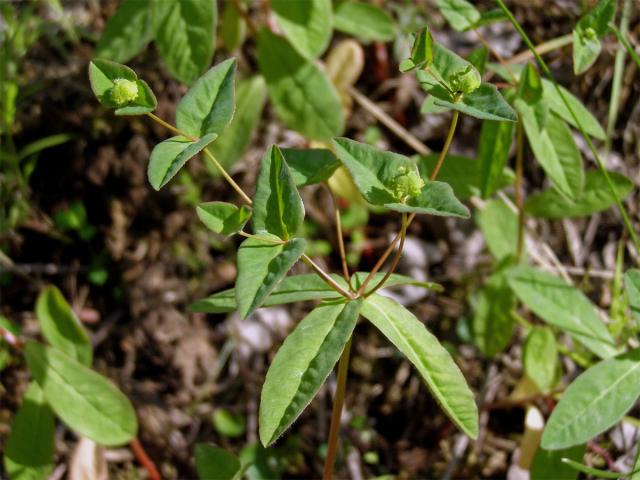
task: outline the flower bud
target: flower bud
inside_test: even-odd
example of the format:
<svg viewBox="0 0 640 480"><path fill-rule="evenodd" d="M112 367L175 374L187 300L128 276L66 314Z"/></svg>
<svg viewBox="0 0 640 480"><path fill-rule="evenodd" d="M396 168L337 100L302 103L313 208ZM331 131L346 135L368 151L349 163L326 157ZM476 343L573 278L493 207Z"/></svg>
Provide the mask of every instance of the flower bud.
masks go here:
<svg viewBox="0 0 640 480"><path fill-rule="evenodd" d="M111 90L111 100L119 107L124 106L134 101L138 96L138 84L134 81L119 78L113 81L114 85Z"/></svg>
<svg viewBox="0 0 640 480"><path fill-rule="evenodd" d="M390 184L390 189L394 197L399 201L403 202L407 199L419 195L425 183L416 171L405 167L400 168L397 176L393 178Z"/></svg>
<svg viewBox="0 0 640 480"><path fill-rule="evenodd" d="M588 40L592 40L597 37L596 31L591 27L589 27L585 29L582 36Z"/></svg>
<svg viewBox="0 0 640 480"><path fill-rule="evenodd" d="M471 65L470 65L465 68L456 72L450 76L449 81L452 88L455 92L461 92L465 94L469 94L478 89L481 84L481 77L478 71Z"/></svg>

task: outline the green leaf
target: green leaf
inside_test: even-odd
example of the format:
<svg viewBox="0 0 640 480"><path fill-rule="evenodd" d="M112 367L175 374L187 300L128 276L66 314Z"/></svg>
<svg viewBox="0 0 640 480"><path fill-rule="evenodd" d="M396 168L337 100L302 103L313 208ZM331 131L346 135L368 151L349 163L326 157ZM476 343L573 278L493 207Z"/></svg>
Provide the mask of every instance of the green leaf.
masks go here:
<svg viewBox="0 0 640 480"><path fill-rule="evenodd" d="M355 327L362 301L339 301L322 304L305 317L287 337L274 358L267 373L261 395L259 415L259 428L260 440L265 447L273 443L297 418L308 405L332 371Z"/></svg>
<svg viewBox="0 0 640 480"><path fill-rule="evenodd" d="M463 95L461 101L454 101L453 97L444 90L432 90L431 93L436 97L435 104L444 107L453 109L474 117L486 120L500 120L514 122L517 120L516 114L500 93L495 85L487 83L482 83L478 89L470 93Z"/></svg>
<svg viewBox="0 0 640 480"><path fill-rule="evenodd" d="M247 148L261 116L267 97L267 88L263 77L257 75L240 81L238 84L236 97L237 101L236 110L233 118L225 130L225 134L220 137L211 145L210 150L223 167L230 168L236 161L240 160ZM211 169L212 173L219 175L218 169ZM228 1L227 5L234 5Z"/></svg>
<svg viewBox="0 0 640 480"><path fill-rule="evenodd" d="M453 28L457 31L464 31L472 28L481 20L481 14L474 6L465 0L437 0L437 4L442 14Z"/></svg>
<svg viewBox="0 0 640 480"><path fill-rule="evenodd" d="M602 140L606 139L606 134L593 114L584 106L580 100L563 87L559 87L570 106L573 111L580 120L582 126L588 134L598 139ZM552 82L542 78L544 100L548 105L549 109L555 113L561 118L572 126L577 127L574 117L564 103L560 95L555 88Z"/></svg>
<svg viewBox="0 0 640 480"><path fill-rule="evenodd" d="M394 202L385 204L384 206L393 210L401 212L427 214L439 216L451 216L463 218L470 218L469 210L456 198L452 188L446 183L438 181L430 181L424 186L419 195L410 198L404 203Z"/></svg>
<svg viewBox="0 0 640 480"><path fill-rule="evenodd" d="M416 280L408 276L397 274L391 274L385 283L383 288L389 288L397 286L402 286L406 285L417 286L438 292L444 291L442 285L432 282L427 282ZM360 287L370 272L355 272L351 278L351 282L354 286L355 290ZM378 271L372 278L370 282L371 285L376 285L386 274Z"/></svg>
<svg viewBox="0 0 640 480"><path fill-rule="evenodd" d="M239 437L246 431L246 421L244 415L240 414L234 414L227 410L223 409L216 409L212 416L212 423L217 432L226 437L231 438Z"/></svg>
<svg viewBox="0 0 640 480"><path fill-rule="evenodd" d="M220 36L227 51L231 52L237 49L244 43L246 36L246 22L238 10L238 6L233 2L229 1L224 3L224 7L222 15Z"/></svg>
<svg viewBox="0 0 640 480"><path fill-rule="evenodd" d="M239 247L237 256L238 272L236 284L236 299L241 317L245 318L256 309L260 307L290 269L298 260L304 252L305 243L303 239L297 238L282 244L268 243L260 239L248 238ZM259 236L272 241L278 241L277 237L265 234Z"/></svg>
<svg viewBox="0 0 640 480"><path fill-rule="evenodd" d="M573 51L574 73L577 75L584 73L596 60L601 50L601 45L600 40L609 32L609 24L614 20L616 8L616 0L600 0L594 9L592 10L579 21L573 31Z"/></svg>
<svg viewBox="0 0 640 480"><path fill-rule="evenodd" d="M538 162L553 183L556 189L568 199L577 199L581 194L584 184L584 173L582 167L582 158L569 129L563 121L553 114L548 116L545 128L540 128L538 122L534 108L522 100L518 99L514 102L519 113L530 145Z"/></svg>
<svg viewBox="0 0 640 480"><path fill-rule="evenodd" d="M504 179L504 169L508 162L510 150L513 140L515 124L511 122L502 122L487 120L482 124L478 149L478 158L480 165L481 178L480 183L480 190L483 198L488 198L501 188L505 186Z"/></svg>
<svg viewBox="0 0 640 480"><path fill-rule="evenodd" d="M414 41L411 52L411 58L403 60L398 69L402 72L408 72L408 71L429 66L433 63L435 52L434 54L435 43L428 26L425 26L420 31L415 34Z"/></svg>
<svg viewBox="0 0 640 480"><path fill-rule="evenodd" d="M558 364L558 349L555 337L552 330L548 327L539 327L535 326L529 332L525 341L522 355L524 371L527 375L539 388L544 393L548 392L552 389L556 382L556 372Z"/></svg>
<svg viewBox="0 0 640 480"><path fill-rule="evenodd" d="M482 76L485 72L489 57L489 50L484 46L476 48L467 55L466 60L470 62L478 71Z"/></svg>
<svg viewBox="0 0 640 480"><path fill-rule="evenodd" d="M568 458L563 458L562 462L566 464L571 468L578 472L584 473L588 475L603 479L615 479L623 477L627 477L633 473L638 473L636 472L614 472L590 467L581 463Z"/></svg>
<svg viewBox="0 0 640 480"><path fill-rule="evenodd" d="M334 25L335 29L354 36L364 41L378 41L385 42L393 40L395 36L395 27L392 18L382 9L371 4L357 1L346 1L337 5L334 14Z"/></svg>
<svg viewBox="0 0 640 480"><path fill-rule="evenodd" d="M193 83L206 69L210 65L213 55L215 44L215 27L217 20L217 13L216 2L207 0L185 0L175 1L153 0L152 5L156 46L169 72L180 81L187 84Z"/></svg>
<svg viewBox="0 0 640 480"><path fill-rule="evenodd" d="M426 49L426 60L430 52L434 55L431 63L427 62L429 69L419 70L416 73L417 78L426 91L435 95L441 90L449 94L455 93L457 89L453 86L451 81L461 72L469 71L470 68L475 69L472 64L455 53L438 43L431 40L432 44L429 46L430 33L428 33L424 41ZM421 41L421 35L416 38ZM444 98L446 96L439 94Z"/></svg>
<svg viewBox="0 0 640 480"><path fill-rule="evenodd" d="M283 38L263 28L258 37L257 52L260 69L266 80L270 98L278 116L286 126L298 131L310 139L326 140L341 133L345 127L340 97L328 78L316 65L303 57Z"/></svg>
<svg viewBox="0 0 640 480"><path fill-rule="evenodd" d="M234 80L236 68L236 59L228 59L212 68L200 78L180 101L176 110L176 124L179 129L187 134L197 138L206 136L208 134L220 134L232 120L235 108L234 89Z"/></svg>
<svg viewBox="0 0 640 480"><path fill-rule="evenodd" d="M108 21L97 44L95 53L99 57L105 58L116 62L125 63L144 50L153 37L151 21L151 6L149 2L137 0L124 0L117 11Z"/></svg>
<svg viewBox="0 0 640 480"><path fill-rule="evenodd" d="M224 202L206 202L198 205L196 211L198 216L205 226L214 232L225 235L231 235L243 229L251 215L251 209L245 206L237 207L236 205Z"/></svg>
<svg viewBox="0 0 640 480"><path fill-rule="evenodd" d="M632 315L636 323L640 324L640 270L636 269L630 269L625 274L625 284L628 300Z"/></svg>
<svg viewBox="0 0 640 480"><path fill-rule="evenodd" d="M253 228L256 233L265 231L286 241L297 232L303 222L305 213L303 203L295 184L294 180L280 149L274 145L268 149L262 159L260 172L257 183L253 207Z"/></svg>
<svg viewBox="0 0 640 480"><path fill-rule="evenodd" d="M458 367L448 352L414 315L392 299L375 294L365 300L361 309L361 314L375 325L408 359L419 371L430 391L449 418L463 431L472 438L476 439L478 432L478 413L474 397Z"/></svg>
<svg viewBox="0 0 640 480"><path fill-rule="evenodd" d="M518 218L516 213L500 199L493 199L486 201L482 209L478 210L476 217L476 222L480 228L484 236L488 248L491 253L497 260L501 260L508 256L516 257L516 250L518 235Z"/></svg>
<svg viewBox="0 0 640 480"><path fill-rule="evenodd" d="M105 378L53 347L46 347L34 341L28 341L25 348L25 354L29 368L34 378L41 388L47 401L58 417L77 433L105 446L116 446L128 443L137 435L137 421L135 412L127 397Z"/></svg>
<svg viewBox="0 0 640 480"><path fill-rule="evenodd" d="M201 480L208 480L212 479L221 480L234 480L239 472L241 472L241 465L239 459L232 454L221 448L215 447L202 443L197 443L195 449L195 458L196 468L198 475Z"/></svg>
<svg viewBox="0 0 640 480"><path fill-rule="evenodd" d="M531 466L530 475L530 479L544 479L553 478L556 480L576 480L578 476L578 472L570 467L561 460L564 458L570 458L577 461L581 460L585 451L585 445L579 445L568 449L554 450L546 450L539 448L536 452Z"/></svg>
<svg viewBox="0 0 640 480"><path fill-rule="evenodd" d="M200 152L218 137L215 133L205 135L201 140L193 141L181 136L174 136L158 144L152 151L147 171L148 180L154 189L158 190L167 184L186 163L187 161Z"/></svg>
<svg viewBox="0 0 640 480"><path fill-rule="evenodd" d="M283 148L281 151L294 179L296 185L299 187L325 182L335 171L341 165L335 156L329 149L305 149Z"/></svg>
<svg viewBox="0 0 640 480"><path fill-rule="evenodd" d="M525 203L525 209L528 215L540 218L558 219L589 216L593 214L607 209L615 204L615 199L612 194L601 171L586 171L585 182L582 194L575 202L567 199L554 189L550 189L528 197ZM612 182L617 198L622 199L630 194L634 186L632 181L626 177L615 172L609 172L609 176Z"/></svg>
<svg viewBox="0 0 640 480"><path fill-rule="evenodd" d="M53 471L54 463L54 444L55 422L54 414L46 402L42 391L35 382L31 382L23 398L22 403L11 425L11 432L4 446L4 464L6 472L12 480L46 480Z"/></svg>
<svg viewBox="0 0 640 480"><path fill-rule="evenodd" d="M516 306L516 301L510 290L503 273L496 271L489 279L485 287L479 291L474 307L474 315L472 321L472 330L474 343L484 356L491 358L504 350L512 339L514 330L514 320L511 312Z"/></svg>
<svg viewBox="0 0 640 480"><path fill-rule="evenodd" d="M518 267L513 269L507 274L509 283L514 292L525 305L537 315L548 323L557 327L574 338L599 357L606 358L616 355L617 351L614 340L587 297L579 290L553 275L530 267Z"/></svg>
<svg viewBox="0 0 640 480"><path fill-rule="evenodd" d="M332 9L331 0L297 0L293 3L289 0L270 0L271 8L283 33L293 47L303 56L311 60L315 59L326 50L332 35Z"/></svg>
<svg viewBox="0 0 640 480"><path fill-rule="evenodd" d="M616 424L635 403L640 393L640 348L603 361L588 369L572 382L553 411L542 436L542 448L555 450L565 448L585 442Z"/></svg>
<svg viewBox="0 0 640 480"><path fill-rule="evenodd" d="M462 201L467 200L473 196L480 193L483 166L480 161L475 159L457 155L447 155L439 171L438 176L439 180L450 185L456 197ZM428 181L429 174L433 171L440 155L435 153L424 157L418 157L417 161L420 174L424 181ZM496 175L495 182L496 189L502 188L513 183L513 173L509 170L504 169ZM514 125L505 121L504 125Z"/></svg>
<svg viewBox="0 0 640 480"><path fill-rule="evenodd" d="M39 295L36 304L36 313L44 338L52 345L86 366L90 366L92 362L92 347L86 332L71 308L59 290L54 286L47 286Z"/></svg>

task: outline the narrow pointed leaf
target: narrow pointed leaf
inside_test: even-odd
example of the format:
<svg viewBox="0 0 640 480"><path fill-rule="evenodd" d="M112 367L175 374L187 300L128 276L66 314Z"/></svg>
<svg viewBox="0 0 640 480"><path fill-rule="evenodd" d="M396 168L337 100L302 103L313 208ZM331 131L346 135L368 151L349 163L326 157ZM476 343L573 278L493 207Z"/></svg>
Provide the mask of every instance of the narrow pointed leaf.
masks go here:
<svg viewBox="0 0 640 480"><path fill-rule="evenodd" d="M359 1L354 1L348 0L337 5L334 14L334 25L335 29L354 36L364 41L380 41L385 42L393 40L395 36L395 27L392 19L383 9L371 4Z"/></svg>
<svg viewBox="0 0 640 480"><path fill-rule="evenodd" d="M430 391L449 418L463 431L472 438L476 438L478 433L478 412L473 394L469 388L463 375L448 352L414 315L392 299L375 294L364 300L360 313L375 325L408 359L419 371Z"/></svg>
<svg viewBox="0 0 640 480"><path fill-rule="evenodd" d="M208 145L216 139L217 135L212 133L206 135L199 140L193 141L181 136L174 136L158 144L152 151L147 171L148 180L154 189L158 190L167 184L187 162L187 161L200 152Z"/></svg>
<svg viewBox="0 0 640 480"><path fill-rule="evenodd" d="M474 343L485 356L491 358L504 350L512 339L514 330L514 321L511 311L516 305L515 297L510 290L502 272L496 272L489 279L485 287L479 291L474 307L474 315L472 321L472 330Z"/></svg>
<svg viewBox="0 0 640 480"><path fill-rule="evenodd" d="M537 315L548 323L557 327L581 343L600 358L607 358L616 355L617 351L614 340L606 327L597 314L592 304L580 290L568 284L558 277L531 267L518 267L511 270L507 274L510 286L522 302Z"/></svg>
<svg viewBox="0 0 640 480"><path fill-rule="evenodd" d="M208 202L197 205L196 212L201 221L212 231L224 235L231 235L243 229L251 215L251 209L245 206L237 207L236 205L224 202Z"/></svg>
<svg viewBox="0 0 640 480"><path fill-rule="evenodd" d="M283 38L263 28L258 37L257 52L260 69L266 80L270 98L278 116L286 126L298 131L307 137L318 140L327 140L332 137L341 134L344 128L344 121L340 97L325 73L314 64L300 54Z"/></svg>
<svg viewBox="0 0 640 480"><path fill-rule="evenodd" d="M153 37L151 18L151 6L149 2L142 2L138 0L124 0L116 12L108 21L96 46L96 56L124 64L144 50Z"/></svg>
<svg viewBox="0 0 640 480"><path fill-rule="evenodd" d="M135 437L137 430L137 421L135 412L127 397L105 378L53 347L47 347L30 340L25 347L25 354L29 368L34 378L43 391L46 400L58 417L77 433L105 446L116 446L128 443Z"/></svg>
<svg viewBox="0 0 640 480"><path fill-rule="evenodd" d="M555 450L568 447L586 442L616 424L636 402L640 393L640 348L603 361L585 371L567 388L560 401L553 411L542 436L542 448Z"/></svg>
<svg viewBox="0 0 640 480"><path fill-rule="evenodd" d="M25 393L22 403L11 425L11 432L4 446L4 464L6 472L12 480L46 480L53 471L54 463L53 455L54 449L55 418L51 409L44 398L43 392L36 383L32 382Z"/></svg>
<svg viewBox="0 0 640 480"><path fill-rule="evenodd" d="M262 444L269 447L296 419L312 400L333 369L354 330L362 301L340 301L322 304L305 317L285 340L271 363L262 389L259 416L259 431Z"/></svg>
<svg viewBox="0 0 640 480"><path fill-rule="evenodd" d="M189 135L197 138L212 134L220 134L232 120L235 108L234 83L236 64L235 59L229 59L211 68L206 74L199 78L179 103L176 110L176 124L179 129Z"/></svg>
<svg viewBox="0 0 640 480"><path fill-rule="evenodd" d="M260 172L257 183L253 207L253 227L255 232L266 231L282 239L286 240L296 234L304 219L304 206L292 175L280 149L274 145L268 149L262 159Z"/></svg>
<svg viewBox="0 0 640 480"><path fill-rule="evenodd" d="M631 310L632 316L637 323L640 323L640 270L636 269L630 269L625 274L625 285L628 298L629 306Z"/></svg>
<svg viewBox="0 0 640 480"><path fill-rule="evenodd" d="M256 309L260 307L282 279L304 252L305 244L304 239L296 238L283 244L275 244L252 238L248 238L240 246L237 254L238 274L236 285L236 298L241 317L245 318ZM278 240L277 238L263 233L264 237L273 240Z"/></svg>
<svg viewBox="0 0 640 480"><path fill-rule="evenodd" d="M92 362L92 347L87 334L75 314L58 289L54 286L49 286L44 289L38 297L36 304L36 313L43 335L49 343L86 366L90 366Z"/></svg>
<svg viewBox="0 0 640 480"><path fill-rule="evenodd" d="M531 329L526 338L522 354L524 371L527 375L539 388L541 392L546 393L552 389L556 382L556 373L558 362L558 349L556 340L552 330L548 327L540 327L536 326Z"/></svg>
<svg viewBox="0 0 640 480"><path fill-rule="evenodd" d="M504 186L504 169L508 162L511 146L513 142L515 128L515 124L511 122L499 121L484 121L481 128L478 150L478 157L481 167L481 171L480 190L483 198L487 198Z"/></svg>
<svg viewBox="0 0 640 480"><path fill-rule="evenodd" d="M331 0L297 0L293 2L289 0L271 0L270 4L275 17L285 36L296 50L305 57L312 60L321 55L326 49L331 38L332 30L332 9Z"/></svg>

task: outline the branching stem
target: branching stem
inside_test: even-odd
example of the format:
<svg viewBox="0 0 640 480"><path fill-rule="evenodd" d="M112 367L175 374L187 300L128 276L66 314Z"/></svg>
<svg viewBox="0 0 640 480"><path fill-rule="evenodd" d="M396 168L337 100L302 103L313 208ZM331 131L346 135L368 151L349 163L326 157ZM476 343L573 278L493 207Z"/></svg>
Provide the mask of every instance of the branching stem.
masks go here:
<svg viewBox="0 0 640 480"><path fill-rule="evenodd" d="M327 273L304 253L301 258L306 264L310 267L330 286L346 298L350 300L355 299L355 296L350 292L349 292L342 287Z"/></svg>

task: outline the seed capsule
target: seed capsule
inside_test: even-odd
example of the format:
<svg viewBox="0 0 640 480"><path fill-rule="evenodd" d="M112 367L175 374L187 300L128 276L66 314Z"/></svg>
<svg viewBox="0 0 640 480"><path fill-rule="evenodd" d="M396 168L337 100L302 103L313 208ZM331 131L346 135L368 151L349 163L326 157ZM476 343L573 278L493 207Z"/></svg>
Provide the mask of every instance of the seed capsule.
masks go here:
<svg viewBox="0 0 640 480"><path fill-rule="evenodd" d="M124 106L134 101L138 96L138 84L134 81L123 79L114 79L114 85L111 90L111 100L119 107Z"/></svg>

